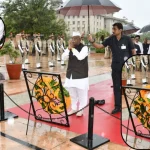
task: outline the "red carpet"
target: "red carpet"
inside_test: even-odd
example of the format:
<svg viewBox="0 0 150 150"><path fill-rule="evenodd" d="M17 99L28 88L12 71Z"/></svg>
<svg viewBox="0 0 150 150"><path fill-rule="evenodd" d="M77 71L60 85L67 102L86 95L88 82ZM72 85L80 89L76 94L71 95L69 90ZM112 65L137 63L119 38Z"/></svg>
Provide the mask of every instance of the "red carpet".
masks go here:
<svg viewBox="0 0 150 150"><path fill-rule="evenodd" d="M121 134L121 130L120 121L113 117L107 114L95 107L94 124L94 133L105 137L110 139L110 141L117 144L126 145L122 139ZM101 107L109 112L111 112L114 107L113 92L111 87L112 83L111 79L107 81L101 82L97 84L93 85L90 86L89 94L89 98L92 97L93 97L96 99L105 99L106 103L103 107L102 105ZM75 115L70 117L69 116L70 127L64 127L52 124L44 123L46 124L60 128L66 130L81 134L85 133L87 132L88 120L88 107L84 112L84 116L79 118L78 119ZM16 107L8 110L18 115L23 118L26 118L27 120L28 115L18 108ZM21 106L28 111L29 109L29 104L27 104L25 105ZM35 119L31 116L30 120L34 120ZM120 114L118 114L117 117L120 117Z"/></svg>

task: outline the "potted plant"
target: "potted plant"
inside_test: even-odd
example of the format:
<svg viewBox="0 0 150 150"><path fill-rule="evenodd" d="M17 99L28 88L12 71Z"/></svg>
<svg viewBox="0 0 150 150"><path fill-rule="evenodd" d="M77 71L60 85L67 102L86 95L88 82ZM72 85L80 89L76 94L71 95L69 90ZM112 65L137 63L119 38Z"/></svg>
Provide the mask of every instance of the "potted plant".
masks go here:
<svg viewBox="0 0 150 150"><path fill-rule="evenodd" d="M0 48L0 56L8 55L10 59L10 62L12 63L6 64L7 71L10 79L15 80L20 79L20 75L22 70L22 64L18 63L16 63L17 58L21 55L20 54L17 50L15 50L10 42L6 42L2 48L1 50Z"/></svg>

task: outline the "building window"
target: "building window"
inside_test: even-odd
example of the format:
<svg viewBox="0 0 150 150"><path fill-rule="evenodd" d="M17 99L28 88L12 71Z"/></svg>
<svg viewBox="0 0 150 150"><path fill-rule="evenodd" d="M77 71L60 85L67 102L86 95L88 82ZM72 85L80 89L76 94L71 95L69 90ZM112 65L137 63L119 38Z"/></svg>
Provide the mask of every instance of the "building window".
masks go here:
<svg viewBox="0 0 150 150"><path fill-rule="evenodd" d="M68 16L68 19L70 19L70 16Z"/></svg>
<svg viewBox="0 0 150 150"><path fill-rule="evenodd" d="M82 25L85 25L85 21L82 21Z"/></svg>
<svg viewBox="0 0 150 150"><path fill-rule="evenodd" d="M75 18L75 16L72 17Z"/></svg>
<svg viewBox="0 0 150 150"><path fill-rule="evenodd" d="M99 31L97 27L97 33Z"/></svg>
<svg viewBox="0 0 150 150"><path fill-rule="evenodd" d="M97 16L97 19L99 19L99 16Z"/></svg>
<svg viewBox="0 0 150 150"><path fill-rule="evenodd" d="M97 24L98 26L98 21Z"/></svg>
<svg viewBox="0 0 150 150"><path fill-rule="evenodd" d="M82 17L85 18L85 16Z"/></svg>
<svg viewBox="0 0 150 150"><path fill-rule="evenodd" d="M83 32L85 28L83 26L82 30Z"/></svg>
<svg viewBox="0 0 150 150"><path fill-rule="evenodd" d="M75 24L75 21L73 21L73 24Z"/></svg>
<svg viewBox="0 0 150 150"><path fill-rule="evenodd" d="M80 27L78 27L77 30L80 31Z"/></svg>
<svg viewBox="0 0 150 150"><path fill-rule="evenodd" d="M75 31L75 28L73 26L73 31Z"/></svg>
<svg viewBox="0 0 150 150"><path fill-rule="evenodd" d="M78 25L80 25L80 21L78 21Z"/></svg>
<svg viewBox="0 0 150 150"><path fill-rule="evenodd" d="M68 21L68 25L70 25L70 21Z"/></svg>

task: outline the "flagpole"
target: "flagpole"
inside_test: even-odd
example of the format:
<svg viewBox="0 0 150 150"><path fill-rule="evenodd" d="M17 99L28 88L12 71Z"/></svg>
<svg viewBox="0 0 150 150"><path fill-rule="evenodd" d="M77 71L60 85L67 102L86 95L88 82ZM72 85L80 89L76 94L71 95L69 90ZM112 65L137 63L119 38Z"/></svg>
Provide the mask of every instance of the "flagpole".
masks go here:
<svg viewBox="0 0 150 150"><path fill-rule="evenodd" d="M89 4L88 6L88 32L90 35L90 19L89 8Z"/></svg>

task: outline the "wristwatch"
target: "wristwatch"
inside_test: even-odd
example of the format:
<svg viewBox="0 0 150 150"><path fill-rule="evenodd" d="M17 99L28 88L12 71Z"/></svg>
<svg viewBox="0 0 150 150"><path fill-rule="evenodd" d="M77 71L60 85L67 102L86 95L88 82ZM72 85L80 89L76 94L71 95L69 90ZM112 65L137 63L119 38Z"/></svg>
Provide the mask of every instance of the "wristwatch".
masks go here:
<svg viewBox="0 0 150 150"><path fill-rule="evenodd" d="M92 44L95 43L95 38L93 41L88 41Z"/></svg>

